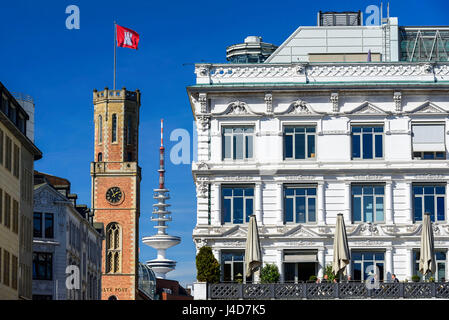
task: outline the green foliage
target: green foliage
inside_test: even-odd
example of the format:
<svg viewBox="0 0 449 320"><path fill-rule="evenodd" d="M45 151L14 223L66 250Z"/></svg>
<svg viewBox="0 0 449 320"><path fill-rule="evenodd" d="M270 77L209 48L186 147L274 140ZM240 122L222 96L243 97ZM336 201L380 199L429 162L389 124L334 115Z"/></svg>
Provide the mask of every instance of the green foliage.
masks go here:
<svg viewBox="0 0 449 320"><path fill-rule="evenodd" d="M316 282L317 278L317 276L316 275L312 275L309 277L309 281L314 282Z"/></svg>
<svg viewBox="0 0 449 320"><path fill-rule="evenodd" d="M412 277L412 281L415 282L420 282L420 277L417 275L413 275Z"/></svg>
<svg viewBox="0 0 449 320"><path fill-rule="evenodd" d="M273 264L267 264L261 269L260 278L261 283L276 283L279 281L280 275L277 265Z"/></svg>
<svg viewBox="0 0 449 320"><path fill-rule="evenodd" d="M336 279L336 275L333 273L332 266L330 263L329 265L327 265L324 271L324 275L327 275L327 281L329 282L333 282L334 279ZM325 279L324 281L326 281Z"/></svg>
<svg viewBox="0 0 449 320"><path fill-rule="evenodd" d="M434 277L430 277L429 280L429 282L435 282L435 278Z"/></svg>
<svg viewBox="0 0 449 320"><path fill-rule="evenodd" d="M197 279L198 281L212 283L218 283L220 280L220 266L218 262L213 255L211 247L204 246L200 248L200 249L196 257Z"/></svg>

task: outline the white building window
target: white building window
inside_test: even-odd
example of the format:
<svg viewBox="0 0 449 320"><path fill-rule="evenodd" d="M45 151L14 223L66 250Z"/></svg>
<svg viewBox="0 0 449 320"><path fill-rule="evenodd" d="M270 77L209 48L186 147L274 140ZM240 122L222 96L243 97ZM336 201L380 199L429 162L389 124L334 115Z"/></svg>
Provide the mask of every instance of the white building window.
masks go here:
<svg viewBox="0 0 449 320"><path fill-rule="evenodd" d="M352 185L352 214L353 222L384 222L384 185Z"/></svg>
<svg viewBox="0 0 449 320"><path fill-rule="evenodd" d="M253 127L223 127L222 146L222 155L223 159L241 160L246 159L253 159L253 151L254 131Z"/></svg>
<svg viewBox="0 0 449 320"><path fill-rule="evenodd" d="M352 126L352 159L379 159L383 158L383 125L366 125L361 126L357 125L358 126Z"/></svg>
<svg viewBox="0 0 449 320"><path fill-rule="evenodd" d="M425 184L421 185L415 184L413 185L414 211L414 215L415 221L422 221L424 213L430 213L431 220L432 222L445 220L445 199L446 189L445 185L431 185Z"/></svg>
<svg viewBox="0 0 449 320"><path fill-rule="evenodd" d="M385 256L384 252L374 251L365 251L367 252L360 251L351 252L353 280L360 281L364 281L368 279L372 275L378 272L379 280L383 282L385 269Z"/></svg>
<svg viewBox="0 0 449 320"><path fill-rule="evenodd" d="M412 139L413 143L412 147L413 153L413 158L419 160L442 160L446 159L445 136L445 128L444 124L413 124L412 127Z"/></svg>
<svg viewBox="0 0 449 320"><path fill-rule="evenodd" d="M287 223L312 223L316 222L316 209L317 195L316 186L287 186L284 190L284 206L285 210L284 217L284 221Z"/></svg>
<svg viewBox="0 0 449 320"><path fill-rule="evenodd" d="M445 282L446 280L446 251L435 250L435 259L436 271L434 274L425 276L428 280L431 276L432 277L438 282ZM420 250L418 249L413 251L414 267L414 275L418 275L421 279L422 280L424 280L423 276L419 271Z"/></svg>
<svg viewBox="0 0 449 320"><path fill-rule="evenodd" d="M249 222L249 216L253 214L254 210L254 188L251 186L222 186L222 222L227 223L240 224Z"/></svg>
<svg viewBox="0 0 449 320"><path fill-rule="evenodd" d="M289 126L284 128L284 159L312 159L316 157L316 131L315 127L307 126Z"/></svg>

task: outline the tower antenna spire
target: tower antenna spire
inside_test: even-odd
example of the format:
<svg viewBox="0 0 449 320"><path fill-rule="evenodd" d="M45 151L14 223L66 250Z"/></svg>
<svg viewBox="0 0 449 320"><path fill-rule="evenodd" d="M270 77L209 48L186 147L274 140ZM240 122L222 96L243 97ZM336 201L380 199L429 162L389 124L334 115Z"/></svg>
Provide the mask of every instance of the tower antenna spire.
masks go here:
<svg viewBox="0 0 449 320"><path fill-rule="evenodd" d="M161 137L160 156L160 167L158 171L159 173L159 189L165 189L165 170L164 157L165 149L163 143L163 119L161 119Z"/></svg>
<svg viewBox="0 0 449 320"><path fill-rule="evenodd" d="M143 243L157 250L157 258L149 261L147 261L147 265L153 269L157 277L165 279L167 273L175 269L176 265L176 261L170 260L166 258L166 250L171 247L178 245L181 241L181 237L168 235L166 230L168 227L166 223L172 220L171 213L167 208L171 205L165 202L170 199L169 190L165 188L165 178L164 155L165 149L163 143L163 119L161 119L161 135L160 158L160 166L158 170L159 174L159 188L154 190L154 194L153 198L157 201L153 206L153 217L150 219L158 224L154 226L158 230L156 235L145 237L142 239Z"/></svg>

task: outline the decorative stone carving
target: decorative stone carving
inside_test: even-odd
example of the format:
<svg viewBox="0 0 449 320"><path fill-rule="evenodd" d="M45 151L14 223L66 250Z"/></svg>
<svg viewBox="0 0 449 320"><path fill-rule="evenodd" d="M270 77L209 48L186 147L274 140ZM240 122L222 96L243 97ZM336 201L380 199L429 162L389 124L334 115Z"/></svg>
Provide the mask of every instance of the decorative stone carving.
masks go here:
<svg viewBox="0 0 449 320"><path fill-rule="evenodd" d="M230 105L230 107L226 114L231 115L238 115L247 114L249 113L246 107L247 106L246 103L239 101L235 101L237 102L232 102Z"/></svg>
<svg viewBox="0 0 449 320"><path fill-rule="evenodd" d="M439 175L425 174L423 175L417 175L416 174L415 179L420 180L443 180L447 178L443 175Z"/></svg>
<svg viewBox="0 0 449 320"><path fill-rule="evenodd" d="M228 181L250 181L254 180L254 177L246 176L226 176L228 177L223 177L223 180Z"/></svg>
<svg viewBox="0 0 449 320"><path fill-rule="evenodd" d="M199 125L200 130L205 131L207 131L210 127L210 121L211 117L207 115L198 115L197 117L197 121Z"/></svg>
<svg viewBox="0 0 449 320"><path fill-rule="evenodd" d="M306 65L302 64L297 65L295 66L295 70L297 74L303 74L305 71Z"/></svg>
<svg viewBox="0 0 449 320"><path fill-rule="evenodd" d="M208 164L204 162L200 162L197 167L198 170L209 170L209 166Z"/></svg>
<svg viewBox="0 0 449 320"><path fill-rule="evenodd" d="M200 239L195 239L196 245L197 248L199 249L203 247L203 246L207 246L208 242L207 240L203 238L198 238Z"/></svg>
<svg viewBox="0 0 449 320"><path fill-rule="evenodd" d="M208 75L210 72L210 65L206 64L200 64L202 65L197 65L195 69L195 74L197 74L197 76L202 77L208 76Z"/></svg>
<svg viewBox="0 0 449 320"><path fill-rule="evenodd" d="M199 97L198 101L200 102L200 109L201 113L206 113L208 112L207 107L207 94L205 93L199 93Z"/></svg>
<svg viewBox="0 0 449 320"><path fill-rule="evenodd" d="M378 235L379 233L377 226L371 223L364 223L366 224L362 224L360 228L360 233L364 235Z"/></svg>
<svg viewBox="0 0 449 320"><path fill-rule="evenodd" d="M395 107L395 111L399 113L400 112L402 112L402 93L400 92L394 92L393 100L394 100Z"/></svg>
<svg viewBox="0 0 449 320"><path fill-rule="evenodd" d="M197 187L196 189L197 193L197 197L202 198L206 198L208 197L209 183L208 179L204 178L198 178L197 181Z"/></svg>
<svg viewBox="0 0 449 320"><path fill-rule="evenodd" d="M306 102L300 100L295 102L292 105L292 107L289 113L298 114L311 114L311 112L307 106Z"/></svg>
<svg viewBox="0 0 449 320"><path fill-rule="evenodd" d="M431 113L440 114L447 114L448 112L437 105L430 101L426 101L426 102L410 111L409 113L416 114L427 114Z"/></svg>
<svg viewBox="0 0 449 320"><path fill-rule="evenodd" d="M422 65L421 69L423 73L432 73L433 71L433 65L429 63L426 63Z"/></svg>
<svg viewBox="0 0 449 320"><path fill-rule="evenodd" d="M286 176L282 178L285 180L293 181L302 180L312 180L316 179L316 176L309 176L301 175L297 175L295 176Z"/></svg>
<svg viewBox="0 0 449 320"><path fill-rule="evenodd" d="M362 114L377 115L375 114L381 115L385 115L389 113L380 108L368 101L366 101L351 111L344 112L347 114L357 114L364 115Z"/></svg>
<svg viewBox="0 0 449 320"><path fill-rule="evenodd" d="M266 93L264 98L266 105L266 113L268 114L272 114L273 112L272 98L272 94L270 93Z"/></svg>
<svg viewBox="0 0 449 320"><path fill-rule="evenodd" d="M353 180L382 180L386 177L378 175L377 175L361 175L357 176L353 176L352 179Z"/></svg>
<svg viewBox="0 0 449 320"><path fill-rule="evenodd" d="M339 112L339 94L337 93L331 93L330 100L332 103L332 112L337 113Z"/></svg>

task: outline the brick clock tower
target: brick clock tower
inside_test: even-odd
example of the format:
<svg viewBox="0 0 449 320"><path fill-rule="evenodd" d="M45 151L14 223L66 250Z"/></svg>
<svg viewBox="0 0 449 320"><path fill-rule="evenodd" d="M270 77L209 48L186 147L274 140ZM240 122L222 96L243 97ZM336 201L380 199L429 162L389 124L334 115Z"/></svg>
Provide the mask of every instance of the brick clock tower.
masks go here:
<svg viewBox="0 0 449 320"><path fill-rule="evenodd" d="M94 160L91 164L92 190L92 206L95 222L104 223L105 236L102 251L102 300L133 300L138 299L138 247L139 231L141 170L138 164L138 146L140 95L140 91L111 90L107 88L103 91L93 91L95 134Z"/></svg>

